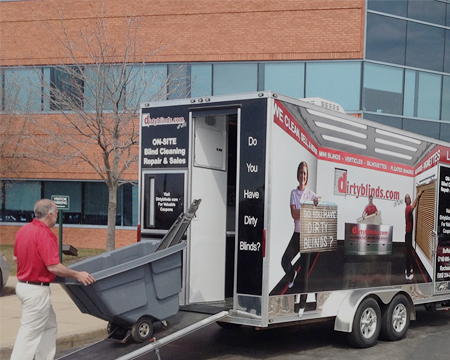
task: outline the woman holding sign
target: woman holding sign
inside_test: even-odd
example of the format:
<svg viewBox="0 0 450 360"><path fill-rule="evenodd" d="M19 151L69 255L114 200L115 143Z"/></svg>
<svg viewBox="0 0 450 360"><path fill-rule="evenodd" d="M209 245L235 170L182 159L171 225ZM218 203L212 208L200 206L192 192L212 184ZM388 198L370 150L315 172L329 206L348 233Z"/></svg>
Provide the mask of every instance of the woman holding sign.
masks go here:
<svg viewBox="0 0 450 360"><path fill-rule="evenodd" d="M316 206L319 201L319 197L311 190L306 187L308 180L308 176L309 170L306 162L302 161L299 165L297 171L297 178L299 185L291 191L290 202L291 214L294 221L294 232L288 245L282 257L281 264L289 280L288 288L292 288L296 279L300 271L305 285L305 291L307 290L309 263L309 254L302 255L300 252L300 229L301 207L303 202L308 201L313 201ZM306 294L302 294L300 300L299 316L302 316L306 303ZM297 255L298 253L300 257L292 266L292 261Z"/></svg>

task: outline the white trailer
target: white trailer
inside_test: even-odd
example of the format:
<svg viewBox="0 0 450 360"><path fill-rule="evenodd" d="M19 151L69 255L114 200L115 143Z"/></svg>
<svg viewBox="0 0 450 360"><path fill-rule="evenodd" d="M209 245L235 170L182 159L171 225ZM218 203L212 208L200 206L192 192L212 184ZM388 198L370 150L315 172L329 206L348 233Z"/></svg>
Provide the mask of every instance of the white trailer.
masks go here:
<svg viewBox="0 0 450 360"><path fill-rule="evenodd" d="M320 99L294 99L268 91L245 94L144 103L141 108L139 214L141 240L159 241L179 214L195 199L203 200L186 235L187 246L184 253L183 288L180 298L181 311L215 308L212 320L225 327L251 326L261 328L289 325L320 319L334 319L335 330L348 333L350 342L357 347L373 346L380 335L389 340L398 340L405 336L410 320L415 320L415 306L424 305L431 309L445 309L450 303L450 144L345 114L339 105ZM289 255L287 249L293 238L294 224L290 204L291 191L299 186L297 171L301 162L306 162L308 167L307 188L320 197L319 203L303 202L300 208L300 233L294 242L297 250ZM405 213L408 195L414 208L412 229L406 229ZM372 214L364 213L370 195L377 210ZM140 353L157 348L158 342L141 348Z"/></svg>

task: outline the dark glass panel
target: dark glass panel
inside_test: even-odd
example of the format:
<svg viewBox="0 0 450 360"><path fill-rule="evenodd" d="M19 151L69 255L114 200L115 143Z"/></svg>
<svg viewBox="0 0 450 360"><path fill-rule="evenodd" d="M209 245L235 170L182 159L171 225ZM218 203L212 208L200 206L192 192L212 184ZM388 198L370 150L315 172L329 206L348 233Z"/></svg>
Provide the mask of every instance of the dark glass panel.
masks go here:
<svg viewBox="0 0 450 360"><path fill-rule="evenodd" d="M435 24L441 25L445 25L446 17L446 4L440 1L432 0L409 0L408 5L408 18L429 22Z"/></svg>
<svg viewBox="0 0 450 360"><path fill-rule="evenodd" d="M450 142L450 123L441 123L440 132L440 140L447 141L445 142Z"/></svg>
<svg viewBox="0 0 450 360"><path fill-rule="evenodd" d="M407 0L368 0L368 10L372 10L406 17L407 11Z"/></svg>
<svg viewBox="0 0 450 360"><path fill-rule="evenodd" d="M380 115L365 113L363 113L363 118L365 119L374 121L383 124L391 126L397 128L401 129L402 127L402 118Z"/></svg>
<svg viewBox="0 0 450 360"><path fill-rule="evenodd" d="M426 121L409 119L403 119L403 129L408 131L422 135L431 137L437 139L439 138L440 124L439 122Z"/></svg>
<svg viewBox="0 0 450 360"><path fill-rule="evenodd" d="M406 61L406 65L430 70L439 71L443 71L444 47L444 29L436 28L431 26L410 22L408 23L407 40Z"/></svg>
<svg viewBox="0 0 450 360"><path fill-rule="evenodd" d="M406 33L406 21L396 19L374 14L367 14L367 29L366 52L366 58L369 59L397 64L404 65L405 59Z"/></svg>

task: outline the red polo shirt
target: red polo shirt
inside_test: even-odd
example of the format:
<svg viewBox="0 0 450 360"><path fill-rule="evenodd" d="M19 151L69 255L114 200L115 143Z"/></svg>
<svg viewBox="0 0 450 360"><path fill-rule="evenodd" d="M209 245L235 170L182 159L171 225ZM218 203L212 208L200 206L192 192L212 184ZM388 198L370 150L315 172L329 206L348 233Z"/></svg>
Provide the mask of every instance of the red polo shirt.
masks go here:
<svg viewBox="0 0 450 360"><path fill-rule="evenodd" d="M45 282L52 282L56 276L46 268L48 266L60 263L59 256L58 240L54 233L40 220L34 219L32 222L25 225L17 232L14 249L14 254L17 258L17 276L18 280L26 281Z"/></svg>

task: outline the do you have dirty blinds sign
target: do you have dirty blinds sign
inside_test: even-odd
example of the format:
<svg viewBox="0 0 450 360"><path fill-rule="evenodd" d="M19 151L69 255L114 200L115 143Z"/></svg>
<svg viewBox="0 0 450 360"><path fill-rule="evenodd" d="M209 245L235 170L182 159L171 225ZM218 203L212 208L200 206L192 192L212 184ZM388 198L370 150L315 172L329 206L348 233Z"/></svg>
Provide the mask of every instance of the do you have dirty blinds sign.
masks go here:
<svg viewBox="0 0 450 360"><path fill-rule="evenodd" d="M320 204L316 206L313 204L303 204L301 207L301 214L300 247L301 253L332 251L337 251L337 205Z"/></svg>

